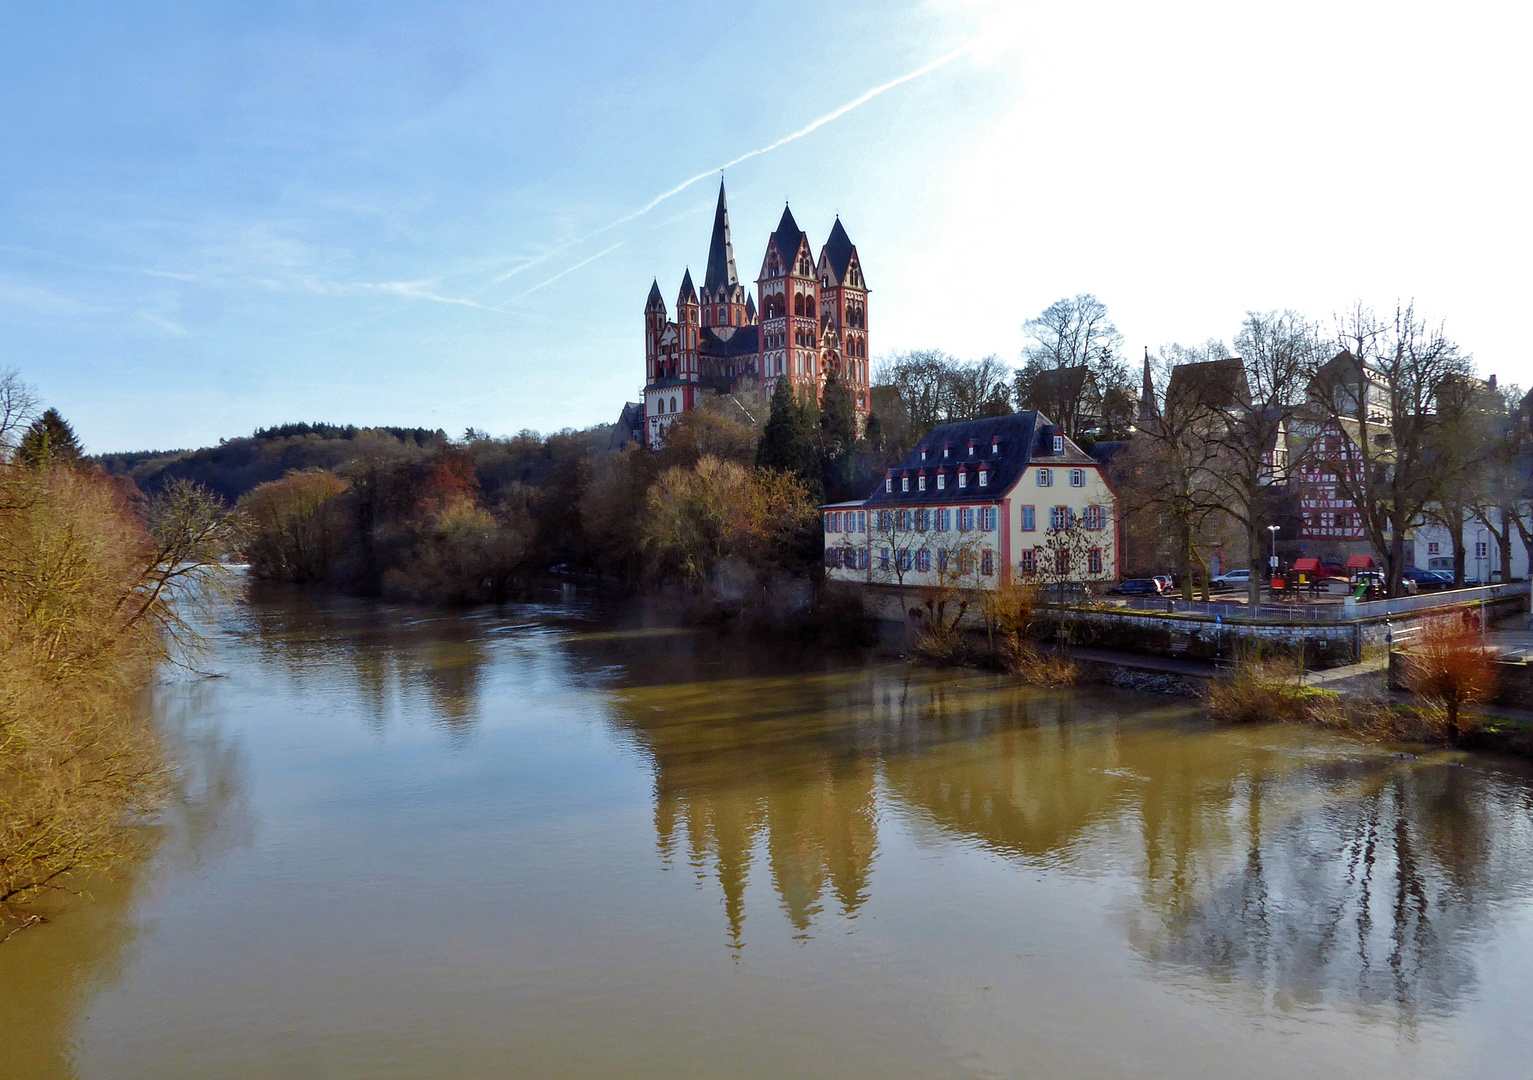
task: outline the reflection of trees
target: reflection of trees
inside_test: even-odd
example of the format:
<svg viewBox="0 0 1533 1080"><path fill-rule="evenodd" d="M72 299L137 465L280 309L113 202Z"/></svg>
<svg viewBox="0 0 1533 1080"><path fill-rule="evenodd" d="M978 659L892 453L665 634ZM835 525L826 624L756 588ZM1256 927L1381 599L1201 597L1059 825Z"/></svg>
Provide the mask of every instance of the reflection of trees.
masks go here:
<svg viewBox="0 0 1533 1080"><path fill-rule="evenodd" d="M1503 901L1526 890L1533 873L1526 858L1533 847L1533 822L1526 783L1510 784L1490 772L1449 763L1403 766L1384 759L1344 768L1304 769L1291 783L1269 787L1254 779L1241 780L1228 807L1240 817L1225 873L1206 890L1160 907L1147 906L1134 936L1137 945L1156 960L1198 967L1282 1002L1311 1003L1335 995L1367 1006L1392 1005L1405 1017L1451 1009L1472 988L1475 978L1469 942L1482 936ZM1318 788L1330 796L1321 806L1300 803L1303 792Z"/></svg>
<svg viewBox="0 0 1533 1080"><path fill-rule="evenodd" d="M391 714L410 708L412 698L423 697L433 723L457 737L469 733L477 722L483 671L488 658L485 612L459 612L388 606L366 601L262 586L244 612L244 627L265 661L282 670L301 687L312 681L317 688L329 685L338 670L348 675L365 707L369 723L382 730Z"/></svg>
<svg viewBox="0 0 1533 1080"><path fill-rule="evenodd" d="M208 721L217 685L197 681L156 687L148 699L177 770L172 790L156 825L146 828L149 846L142 861L120 865L109 875L94 875L78 884L86 895L54 903L47 924L22 931L0 948L0 1076L44 1080L73 1077L74 1028L93 994L120 978L136 936L130 916L150 863L192 863L248 841L250 832L240 757L217 723Z"/></svg>

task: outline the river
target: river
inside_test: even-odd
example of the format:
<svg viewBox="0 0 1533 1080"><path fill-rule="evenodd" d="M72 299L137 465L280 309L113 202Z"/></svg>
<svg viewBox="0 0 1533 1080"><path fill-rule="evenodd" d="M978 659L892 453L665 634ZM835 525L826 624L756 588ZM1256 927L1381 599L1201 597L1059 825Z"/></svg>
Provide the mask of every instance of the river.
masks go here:
<svg viewBox="0 0 1533 1080"><path fill-rule="evenodd" d="M280 595L231 610L211 634L210 679L170 673L150 701L184 774L145 859L0 947L0 1078L356 1077L1466 1077L1525 1080L1533 1075L1533 773L1513 761L1396 753L1305 728L1216 726L1187 702L1101 690L1041 691L975 672L938 673L567 605L441 613L361 601Z"/></svg>

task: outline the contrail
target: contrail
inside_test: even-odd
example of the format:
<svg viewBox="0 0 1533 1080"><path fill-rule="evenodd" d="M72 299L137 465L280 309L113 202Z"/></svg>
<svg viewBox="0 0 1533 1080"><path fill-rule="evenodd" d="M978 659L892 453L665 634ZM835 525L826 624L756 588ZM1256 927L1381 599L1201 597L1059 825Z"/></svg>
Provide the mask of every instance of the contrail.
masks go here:
<svg viewBox="0 0 1533 1080"><path fill-rule="evenodd" d="M697 174L656 196L641 207L589 233L540 256L492 280L484 288L492 287L545 260L647 214L663 202L679 194L695 184L748 160L765 154L808 135L816 130L888 91L940 68L974 49L978 42L970 41L914 70L870 89L851 101L816 119L807 125L763 147L746 152L718 166ZM536 287L540 288L585 263L580 263ZM473 295L485 290L479 289Z"/></svg>
<svg viewBox="0 0 1533 1080"><path fill-rule="evenodd" d="M582 267L598 259L624 245L625 242L621 241L597 253L582 261L571 266L512 298L512 302L518 301Z"/></svg>

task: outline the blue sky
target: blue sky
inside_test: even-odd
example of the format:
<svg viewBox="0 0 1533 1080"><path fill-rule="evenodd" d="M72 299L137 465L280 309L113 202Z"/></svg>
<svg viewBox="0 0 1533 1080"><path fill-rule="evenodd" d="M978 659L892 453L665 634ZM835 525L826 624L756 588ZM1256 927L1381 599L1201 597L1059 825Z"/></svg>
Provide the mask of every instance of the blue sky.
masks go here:
<svg viewBox="0 0 1533 1080"><path fill-rule="evenodd" d="M737 262L751 279L786 198L817 247L838 211L864 258L874 356L917 346L1016 361L1023 321L1060 295L1092 290L1109 304L1130 348L1231 336L1246 308L1294 307L1324 319L1357 298L1385 307L1410 296L1505 380L1533 383L1524 324L1533 223L1526 194L1530 94L1523 55L1529 16L1501 5L1304 4L1248 11L1227 4L774 3L770 5L398 4L5 4L0 59L0 367L17 367L98 451L200 445L287 420L546 430L611 420L642 383L641 305L655 275L669 301L685 267L703 268L716 175L655 201L687 180L839 115L727 170Z"/></svg>

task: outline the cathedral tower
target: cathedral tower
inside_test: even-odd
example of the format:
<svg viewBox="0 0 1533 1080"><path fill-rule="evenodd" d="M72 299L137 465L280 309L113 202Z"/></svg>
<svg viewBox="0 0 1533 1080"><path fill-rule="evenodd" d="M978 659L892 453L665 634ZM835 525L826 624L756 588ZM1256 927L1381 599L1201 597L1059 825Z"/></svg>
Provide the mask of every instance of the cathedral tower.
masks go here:
<svg viewBox="0 0 1533 1080"><path fill-rule="evenodd" d="M769 394L775 391L776 378L787 377L795 388L818 394L820 373L819 353L820 331L818 289L808 237L800 230L786 205L776 231L770 236L757 285L760 301L762 353L761 382Z"/></svg>
<svg viewBox="0 0 1533 1080"><path fill-rule="evenodd" d="M858 414L866 417L870 404L870 378L867 342L867 290L856 247L850 240L838 217L820 254L817 270L820 286L820 313L827 344L835 348L822 350L824 362L836 365L842 378L852 388Z"/></svg>

